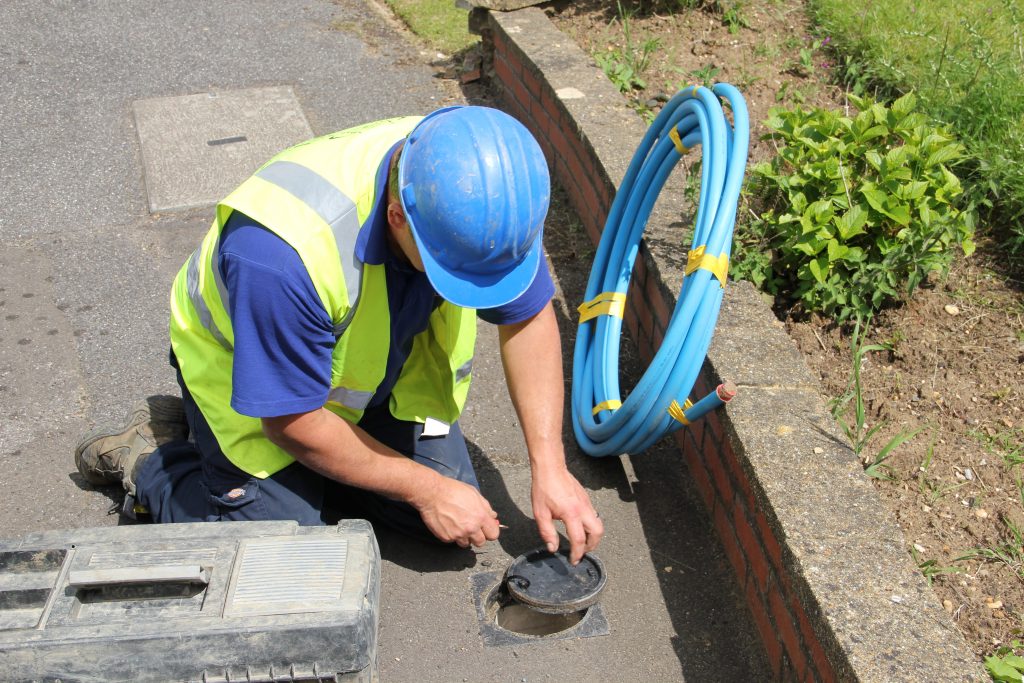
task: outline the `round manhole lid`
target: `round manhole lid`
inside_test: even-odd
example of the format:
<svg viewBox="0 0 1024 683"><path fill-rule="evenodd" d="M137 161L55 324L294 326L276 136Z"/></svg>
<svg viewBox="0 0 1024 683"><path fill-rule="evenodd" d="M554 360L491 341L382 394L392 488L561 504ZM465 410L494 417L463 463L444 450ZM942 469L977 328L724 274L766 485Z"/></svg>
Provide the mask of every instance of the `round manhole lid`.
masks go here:
<svg viewBox="0 0 1024 683"><path fill-rule="evenodd" d="M603 565L597 557L589 553L585 554L577 566L570 565L567 551L560 550L552 554L544 547L519 555L506 572L505 581L507 590L512 599L543 612L562 614L584 610L596 602L606 583L606 576Z"/></svg>

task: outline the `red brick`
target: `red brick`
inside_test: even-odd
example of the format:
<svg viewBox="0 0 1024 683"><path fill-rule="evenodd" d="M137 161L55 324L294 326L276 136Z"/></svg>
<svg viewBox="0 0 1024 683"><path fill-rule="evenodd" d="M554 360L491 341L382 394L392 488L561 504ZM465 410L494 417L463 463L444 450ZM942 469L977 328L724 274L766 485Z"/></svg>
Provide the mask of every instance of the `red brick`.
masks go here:
<svg viewBox="0 0 1024 683"><path fill-rule="evenodd" d="M511 90L515 100L525 112L529 112L530 101L531 97L520 79L514 79L511 83Z"/></svg>
<svg viewBox="0 0 1024 683"><path fill-rule="evenodd" d="M776 590L771 590L768 595L769 611L775 623L777 631L789 658L793 665L797 678L801 678L807 669L807 657L803 650L795 625L780 591Z"/></svg>
<svg viewBox="0 0 1024 683"><path fill-rule="evenodd" d="M651 317L650 310L643 299L641 291L640 293L635 286L630 286L627 302L628 308L632 309L642 327L649 336L653 334L653 321Z"/></svg>
<svg viewBox="0 0 1024 683"><path fill-rule="evenodd" d="M732 528L727 509L722 505L716 505L713 514L714 525L722 545L738 579L739 583L743 583L746 576L746 565L743 555Z"/></svg>
<svg viewBox="0 0 1024 683"><path fill-rule="evenodd" d="M541 86L535 74L529 69L524 69L522 75L522 79L528 90L529 90L533 97L540 98Z"/></svg>
<svg viewBox="0 0 1024 683"><path fill-rule="evenodd" d="M719 495L725 503L731 507L733 502L734 494L734 490L731 482L718 454L707 447L707 439L705 434L703 454Z"/></svg>
<svg viewBox="0 0 1024 683"><path fill-rule="evenodd" d="M831 682L836 680L832 665L815 633L804 608L794 597L790 601L792 613L796 616L800 631L818 676L821 681Z"/></svg>
<svg viewBox="0 0 1024 683"><path fill-rule="evenodd" d="M545 110L557 125L559 114L559 108L557 103L552 96L552 92L550 87L545 87L541 89L540 98L540 103Z"/></svg>
<svg viewBox="0 0 1024 683"><path fill-rule="evenodd" d="M585 209L589 212L595 215L603 215L604 213L601 207L593 186L586 178L580 178L581 188L585 202Z"/></svg>
<svg viewBox="0 0 1024 683"><path fill-rule="evenodd" d="M567 154L567 161L569 170L578 180L581 185L591 185L593 184L581 165L578 155L575 150ZM600 206L599 199L595 191L594 195L595 199L594 206L595 208Z"/></svg>
<svg viewBox="0 0 1024 683"><path fill-rule="evenodd" d="M653 338L655 351L660 347L664 338L664 328L659 325L660 324L655 324L654 327Z"/></svg>
<svg viewBox="0 0 1024 683"><path fill-rule="evenodd" d="M556 154L561 162L567 164L568 157L571 152L568 140L561 129L556 126L552 126L550 133L550 137ZM583 178L574 178L581 186L585 183Z"/></svg>
<svg viewBox="0 0 1024 683"><path fill-rule="evenodd" d="M635 262L633 268L632 279L638 286L642 287L646 284L647 278L647 267L643 258L638 257Z"/></svg>
<svg viewBox="0 0 1024 683"><path fill-rule="evenodd" d="M710 385L707 379L706 373L700 372L694 385L693 391L696 396L703 396L710 392Z"/></svg>
<svg viewBox="0 0 1024 683"><path fill-rule="evenodd" d="M537 125L535 134L539 134L538 137L549 137L551 125L550 122L550 117L536 98L532 98L530 102L530 113Z"/></svg>
<svg viewBox="0 0 1024 683"><path fill-rule="evenodd" d="M743 500L746 505L751 509L757 506L753 494L753 490L746 472L740 464L738 458L732 449L730 444L722 450L723 458L738 490L737 493Z"/></svg>
<svg viewBox="0 0 1024 683"><path fill-rule="evenodd" d="M724 444L724 434L723 427L719 415L713 411L706 414L705 421L707 426L713 434L716 441L720 444ZM702 398L706 393L701 393Z"/></svg>
<svg viewBox="0 0 1024 683"><path fill-rule="evenodd" d="M641 329L638 329L635 334L636 335L638 352L641 359L644 363L649 363L653 355L651 347L651 342L646 332Z"/></svg>
<svg viewBox="0 0 1024 683"><path fill-rule="evenodd" d="M784 574L781 547L764 514L759 512L755 512L754 516L761 539L762 543L766 550L770 560L781 578Z"/></svg>
<svg viewBox="0 0 1024 683"><path fill-rule="evenodd" d="M709 513L713 508L716 494L708 472L704 466L699 454L694 437L686 428L675 432L676 442L681 442L683 455L691 478Z"/></svg>
<svg viewBox="0 0 1024 683"><path fill-rule="evenodd" d="M521 57L518 51L514 49L510 45L508 49L501 51L506 60L512 72L518 81L523 71Z"/></svg>
<svg viewBox="0 0 1024 683"><path fill-rule="evenodd" d="M507 61L500 55L495 55L494 62L494 66L495 74L499 81L507 87L515 80L515 78Z"/></svg>
<svg viewBox="0 0 1024 683"><path fill-rule="evenodd" d="M663 325L668 325L672 313L663 297L657 278L652 277L647 280L646 287L647 295L652 305L656 315Z"/></svg>
<svg viewBox="0 0 1024 683"><path fill-rule="evenodd" d="M757 591L752 582L748 581L746 591L746 601L751 613L755 625L760 635L761 642L765 650L769 664L772 669L774 680L780 680L783 655L781 643L778 639L778 635L765 607L762 596Z"/></svg>
<svg viewBox="0 0 1024 683"><path fill-rule="evenodd" d="M739 541L746 554L751 571L757 583L757 588L763 593L767 591L769 568L767 557L750 521L745 508L737 497L734 508L734 524Z"/></svg>

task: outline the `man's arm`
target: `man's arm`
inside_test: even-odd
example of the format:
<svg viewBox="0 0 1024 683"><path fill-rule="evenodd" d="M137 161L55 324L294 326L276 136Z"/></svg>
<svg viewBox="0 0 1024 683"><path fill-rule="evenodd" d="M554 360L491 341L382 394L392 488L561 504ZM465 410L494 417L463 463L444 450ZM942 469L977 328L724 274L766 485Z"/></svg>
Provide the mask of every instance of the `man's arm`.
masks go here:
<svg viewBox="0 0 1024 683"><path fill-rule="evenodd" d="M430 531L442 541L454 542L463 547L483 545L487 540L496 540L499 534L497 515L488 502L474 487L444 476L383 445L363 430L323 408L306 413L262 419L263 431L268 438L306 466L329 478L394 499L407 502L417 509Z"/></svg>
<svg viewBox="0 0 1024 683"><path fill-rule="evenodd" d="M553 307L550 301L538 314L520 323L498 326L502 359L510 395L519 418L527 444L532 472L532 502L535 518L541 538L552 552L557 549L559 539L552 520L561 519L571 544L570 559L575 565L584 553L595 549L603 534L603 525L591 503L588 494L566 467L561 435L564 391L560 339Z"/></svg>

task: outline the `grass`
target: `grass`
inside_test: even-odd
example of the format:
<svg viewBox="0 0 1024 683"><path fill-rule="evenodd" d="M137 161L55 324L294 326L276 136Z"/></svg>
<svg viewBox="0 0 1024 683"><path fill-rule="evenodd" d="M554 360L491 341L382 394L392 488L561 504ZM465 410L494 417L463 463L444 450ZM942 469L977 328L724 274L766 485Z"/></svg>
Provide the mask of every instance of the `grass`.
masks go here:
<svg viewBox="0 0 1024 683"><path fill-rule="evenodd" d="M469 47L478 41L478 37L468 33L468 16L467 11L457 8L453 0L385 0L391 9L416 34L425 40L435 49L449 55L454 54Z"/></svg>
<svg viewBox="0 0 1024 683"><path fill-rule="evenodd" d="M1024 229L1018 220L1024 216L1024 170L1018 161L1024 154L1024 98L1018 96L1024 80L1024 14L1016 0L963 0L954 4L927 0L869 0L855 4L846 0L810 0L823 35L830 36L837 52L845 57L845 72L849 85L855 89L878 89L889 95L914 90L927 114L952 126L974 156L968 187L970 197L981 207L993 207L992 218L1009 227L1009 245L1019 252L1024 251Z"/></svg>

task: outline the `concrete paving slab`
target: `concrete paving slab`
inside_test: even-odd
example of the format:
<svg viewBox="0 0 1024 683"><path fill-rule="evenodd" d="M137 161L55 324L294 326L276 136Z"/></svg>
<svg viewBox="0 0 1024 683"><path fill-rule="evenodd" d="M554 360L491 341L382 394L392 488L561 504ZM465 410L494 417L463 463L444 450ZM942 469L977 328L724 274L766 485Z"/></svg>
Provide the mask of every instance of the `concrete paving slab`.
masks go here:
<svg viewBox="0 0 1024 683"><path fill-rule="evenodd" d="M134 102L132 108L141 146L149 208L153 213L212 205L228 194L274 154L314 135L290 86L278 86L145 99Z"/></svg>

